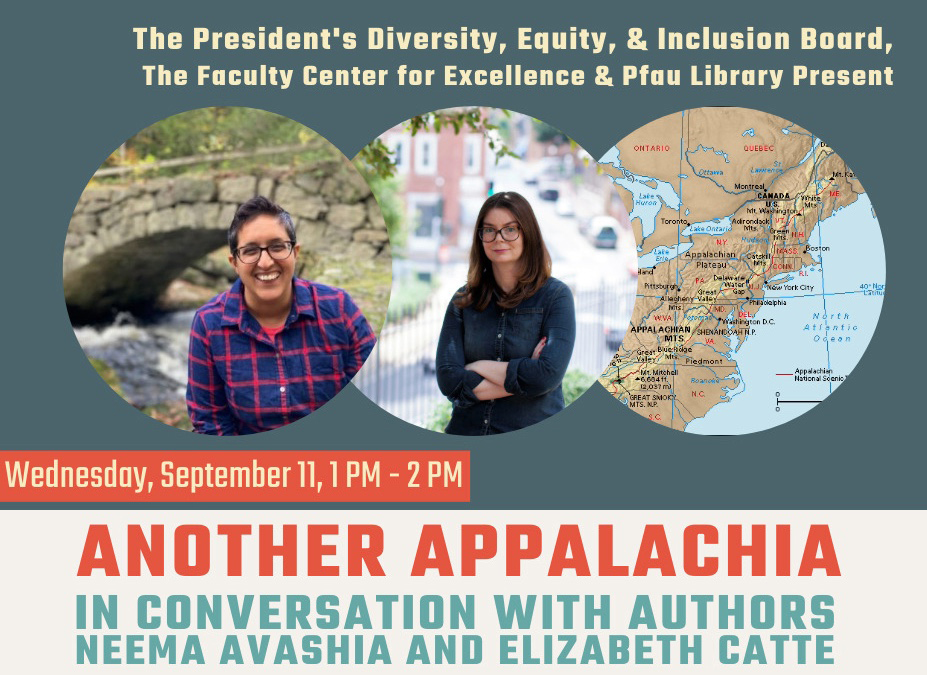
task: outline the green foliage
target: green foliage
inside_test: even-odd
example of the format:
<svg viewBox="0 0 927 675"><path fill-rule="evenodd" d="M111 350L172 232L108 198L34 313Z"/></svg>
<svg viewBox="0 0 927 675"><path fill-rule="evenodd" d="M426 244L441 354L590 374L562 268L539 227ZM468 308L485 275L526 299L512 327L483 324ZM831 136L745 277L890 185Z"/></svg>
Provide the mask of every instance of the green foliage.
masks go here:
<svg viewBox="0 0 927 675"><path fill-rule="evenodd" d="M185 401L179 401L140 408L141 411L150 417L175 428L187 431L193 431L192 423L187 412Z"/></svg>
<svg viewBox="0 0 927 675"><path fill-rule="evenodd" d="M384 176L372 170L362 161L359 154L354 161L355 168L364 176L377 200L389 234L393 255L405 245L407 230L405 226L405 214L399 194L400 187L398 178L392 175Z"/></svg>
<svg viewBox="0 0 927 675"><path fill-rule="evenodd" d="M130 166L145 171L150 175L174 175L191 171L191 166L151 169L151 165L158 162L218 153L242 152L247 155L241 158L203 161L201 168L239 169L257 166L304 166L337 159L340 155L339 151L311 130L298 122L282 116L257 109L227 106L196 109L166 118L148 127L129 139L106 160L104 167ZM296 147L296 151L252 157L246 153L278 147Z"/></svg>
<svg viewBox="0 0 927 675"><path fill-rule="evenodd" d="M565 374L562 385L565 406L570 405L594 384L596 378L576 369L572 369ZM434 408L424 428L442 433L450 421L452 410L452 404L448 401L442 401Z"/></svg>
<svg viewBox="0 0 927 675"><path fill-rule="evenodd" d="M504 156L516 156L501 139L498 125L492 123L481 108L469 108L465 109L455 108L412 117L406 124L406 129L413 136L422 131L433 131L438 134L443 128L453 128L455 135L465 130L483 135L490 149L495 154L497 163ZM383 178L387 178L394 175L396 170L393 154L380 139L376 139L363 148L357 157L366 167L367 171ZM507 117L511 114L507 111L502 111Z"/></svg>
<svg viewBox="0 0 927 675"><path fill-rule="evenodd" d="M187 413L185 401L174 402L138 408L144 413L152 418L179 429L192 431L192 424ZM87 357L96 372L117 394L131 404L123 393L118 377L113 369L103 361L92 357Z"/></svg>
<svg viewBox="0 0 927 675"><path fill-rule="evenodd" d="M99 359L87 356L89 361L96 372L103 380L106 384L112 388L119 396L124 397L118 377L113 369L106 363Z"/></svg>
<svg viewBox="0 0 927 675"><path fill-rule="evenodd" d="M539 142L546 143L552 143L557 146L561 145L569 140L561 131L537 119L532 120L536 138Z"/></svg>
<svg viewBox="0 0 927 675"><path fill-rule="evenodd" d="M565 374L562 385L565 405L570 405L593 385L595 381L594 377L576 369L571 369Z"/></svg>
<svg viewBox="0 0 927 675"><path fill-rule="evenodd" d="M159 160L190 156L199 154L253 149L267 144L282 145L300 142L300 132L306 131L304 126L285 117L256 109L235 107L214 107L193 110L168 117L140 132L126 142L126 149L140 158L149 157Z"/></svg>
<svg viewBox="0 0 927 675"><path fill-rule="evenodd" d="M393 158L394 152L389 149L381 139L377 138L363 147L355 158L355 162L359 164L362 172L369 181L372 176L388 179L394 176L396 169L395 162Z"/></svg>
<svg viewBox="0 0 927 675"><path fill-rule="evenodd" d="M429 297L434 289L436 284L416 279L411 279L399 285L390 298L389 308L387 318L392 321L414 314Z"/></svg>
<svg viewBox="0 0 927 675"><path fill-rule="evenodd" d="M431 430L439 432L443 432L449 423L451 418L453 405L450 401L441 401L435 408L426 423L425 428Z"/></svg>

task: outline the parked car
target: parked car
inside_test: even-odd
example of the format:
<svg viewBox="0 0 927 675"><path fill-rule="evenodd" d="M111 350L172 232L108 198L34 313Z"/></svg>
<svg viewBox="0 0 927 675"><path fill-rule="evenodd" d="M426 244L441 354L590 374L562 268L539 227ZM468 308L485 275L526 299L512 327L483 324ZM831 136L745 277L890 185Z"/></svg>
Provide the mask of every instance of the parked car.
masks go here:
<svg viewBox="0 0 927 675"><path fill-rule="evenodd" d="M627 330L626 327L620 328L614 327L606 328L605 337L605 341L606 349L611 352L617 352L620 347Z"/></svg>
<svg viewBox="0 0 927 675"><path fill-rule="evenodd" d="M617 247L618 235L614 228L610 226L602 226L599 230L594 239L594 244L596 248L609 248L613 249Z"/></svg>
<svg viewBox="0 0 927 675"><path fill-rule="evenodd" d="M570 197L561 195L556 204L555 211L560 217L571 217L575 215L575 209L573 201Z"/></svg>
<svg viewBox="0 0 927 675"><path fill-rule="evenodd" d="M596 243L596 239L599 233L605 228L609 228L616 236L617 243L617 234L621 226L619 221L614 217L607 215L597 215L589 219L580 230L588 236L591 236L591 241L598 247Z"/></svg>
<svg viewBox="0 0 927 675"><path fill-rule="evenodd" d="M538 184L538 195L540 199L548 201L557 201L560 194L560 188L558 182L549 180L541 180Z"/></svg>

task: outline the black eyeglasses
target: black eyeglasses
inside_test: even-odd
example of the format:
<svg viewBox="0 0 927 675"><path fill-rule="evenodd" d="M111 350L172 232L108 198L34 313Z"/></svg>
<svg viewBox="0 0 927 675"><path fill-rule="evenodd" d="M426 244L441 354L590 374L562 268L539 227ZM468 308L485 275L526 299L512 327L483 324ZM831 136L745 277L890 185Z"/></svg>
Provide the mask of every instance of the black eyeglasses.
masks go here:
<svg viewBox="0 0 927 675"><path fill-rule="evenodd" d="M255 245L246 245L235 250L234 254L243 264L253 264L258 262L263 252L266 251L273 260L284 260L290 256L295 246L295 242L291 241L272 242L270 245L263 247Z"/></svg>
<svg viewBox="0 0 927 675"><path fill-rule="evenodd" d="M478 233L482 242L489 243L494 242L498 234L505 241L513 241L519 238L520 228L517 226L507 226L497 230L491 227L485 227L479 228Z"/></svg>

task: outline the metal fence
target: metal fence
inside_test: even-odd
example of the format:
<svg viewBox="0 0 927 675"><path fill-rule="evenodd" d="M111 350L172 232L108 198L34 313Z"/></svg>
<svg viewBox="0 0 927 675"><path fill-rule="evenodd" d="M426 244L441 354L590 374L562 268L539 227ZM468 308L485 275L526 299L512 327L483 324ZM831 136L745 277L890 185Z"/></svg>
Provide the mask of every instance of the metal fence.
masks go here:
<svg viewBox="0 0 927 675"><path fill-rule="evenodd" d="M436 294L414 311L388 322L381 332L377 346L353 382L369 398L394 416L422 427L432 425L446 399L440 394L435 377L435 355L439 333L450 297L440 297ZM637 288L637 278L627 278L618 281L601 283L591 288L573 288L576 311L577 334L570 367L596 378L601 373L613 356L628 326Z"/></svg>

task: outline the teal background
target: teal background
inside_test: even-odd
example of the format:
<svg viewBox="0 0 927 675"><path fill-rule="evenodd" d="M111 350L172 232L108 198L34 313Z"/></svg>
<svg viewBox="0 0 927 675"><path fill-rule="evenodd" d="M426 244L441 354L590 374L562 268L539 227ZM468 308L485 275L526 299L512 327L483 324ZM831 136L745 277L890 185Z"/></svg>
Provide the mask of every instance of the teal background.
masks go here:
<svg viewBox="0 0 927 675"><path fill-rule="evenodd" d="M0 450L214 449L257 450L463 449L472 456L472 507L510 509L565 508L881 509L925 507L925 457L922 438L924 295L923 149L924 57L923 17L900 11L900 3L705 3L531 2L401 3L183 2L164 0L156 3L92 2L7 8L3 52L4 216L2 376L5 403L0 411ZM304 422L257 436L229 439L202 437L172 429L131 409L96 376L73 336L61 293L61 255L71 212L92 173L124 139L161 118L189 109L217 104L258 107L291 117L319 132L350 156L387 128L417 113L454 105L499 106L529 114L563 130L595 157L635 128L683 108L724 105L757 108L786 118L822 136L858 175L878 213L887 257L887 291L877 334L851 377L820 405L791 423L741 437L704 437L664 429L621 407L597 385L573 406L549 421L505 436L473 440L427 432L390 417L352 387ZM590 83L579 89L463 87L306 88L145 87L141 65L247 67L263 62L280 67L425 67L496 67L509 62L537 68L610 66L615 77L624 62L687 69L693 63L749 68L788 68L797 62L820 68L895 68L894 87L631 87L603 88ZM188 45L193 26L240 31L282 25L288 31L338 26L364 36L367 26L393 26L400 30L458 30L462 26L500 31L509 46L502 58L471 52L314 52L136 51L133 25L181 31ZM793 30L805 25L824 30L869 30L881 24L893 53L792 51L786 52L629 52L624 49L628 26L640 26L651 39L660 25L672 30L744 30ZM614 55L518 53L514 48L516 26L562 31L574 26L606 31L619 46Z"/></svg>

